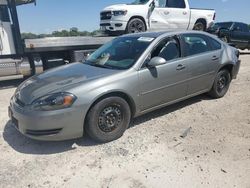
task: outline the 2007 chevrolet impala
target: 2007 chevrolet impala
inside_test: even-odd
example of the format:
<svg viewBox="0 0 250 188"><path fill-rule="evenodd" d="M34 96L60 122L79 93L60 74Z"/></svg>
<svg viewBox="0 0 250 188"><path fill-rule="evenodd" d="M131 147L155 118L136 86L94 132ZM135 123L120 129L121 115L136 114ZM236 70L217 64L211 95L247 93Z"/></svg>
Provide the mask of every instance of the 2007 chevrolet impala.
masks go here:
<svg viewBox="0 0 250 188"><path fill-rule="evenodd" d="M94 139L100 142L107 142L121 137L129 125L131 118L179 101L204 93L208 93L215 98L223 97L228 90L231 80L236 78L240 67L239 52L213 36L202 32L185 31L178 32L140 33L122 36L106 44L93 53L84 63L76 63L53 69L29 79L18 87L10 102L9 113L13 123L20 132L29 137L41 140L62 140L81 137L85 131Z"/></svg>

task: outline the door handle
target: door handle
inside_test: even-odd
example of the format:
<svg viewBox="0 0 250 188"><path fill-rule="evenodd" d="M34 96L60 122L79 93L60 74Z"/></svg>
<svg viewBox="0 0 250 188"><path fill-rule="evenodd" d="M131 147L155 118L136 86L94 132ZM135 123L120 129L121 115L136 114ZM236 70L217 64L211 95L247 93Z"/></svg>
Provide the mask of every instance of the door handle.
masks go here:
<svg viewBox="0 0 250 188"><path fill-rule="evenodd" d="M216 56L213 56L212 59L214 61L218 60L220 58Z"/></svg>
<svg viewBox="0 0 250 188"><path fill-rule="evenodd" d="M180 64L179 64L176 69L177 70L182 70L186 68L184 65Z"/></svg>
<svg viewBox="0 0 250 188"><path fill-rule="evenodd" d="M185 11L184 10L183 15L187 15L187 12Z"/></svg>

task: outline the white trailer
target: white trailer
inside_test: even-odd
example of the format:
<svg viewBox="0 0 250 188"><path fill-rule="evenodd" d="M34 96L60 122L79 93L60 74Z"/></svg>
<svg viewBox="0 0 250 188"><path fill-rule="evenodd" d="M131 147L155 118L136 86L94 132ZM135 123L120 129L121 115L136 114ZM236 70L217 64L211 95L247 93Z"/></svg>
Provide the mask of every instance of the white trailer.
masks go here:
<svg viewBox="0 0 250 188"><path fill-rule="evenodd" d="M35 3L35 0L0 0L0 78L8 76L13 76L17 75L28 76L42 72L47 69L77 61L83 61L89 54L102 45L112 39L112 37L57 37L37 39L32 39L22 40L21 37L19 24L16 7L28 3Z"/></svg>

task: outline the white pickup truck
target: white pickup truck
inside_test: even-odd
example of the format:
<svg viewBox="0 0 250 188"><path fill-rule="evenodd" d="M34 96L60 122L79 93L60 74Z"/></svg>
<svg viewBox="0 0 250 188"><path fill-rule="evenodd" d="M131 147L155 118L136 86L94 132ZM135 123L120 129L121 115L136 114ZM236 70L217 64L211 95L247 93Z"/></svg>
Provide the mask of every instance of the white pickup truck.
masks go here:
<svg viewBox="0 0 250 188"><path fill-rule="evenodd" d="M128 33L143 32L149 30L153 31L170 30L176 29L195 30L205 30L211 25L212 25L215 19L215 10L207 9L192 9L190 8L188 0L135 0L132 4L121 4L109 6L105 8L100 14L100 24L101 30L110 35L114 35Z"/></svg>

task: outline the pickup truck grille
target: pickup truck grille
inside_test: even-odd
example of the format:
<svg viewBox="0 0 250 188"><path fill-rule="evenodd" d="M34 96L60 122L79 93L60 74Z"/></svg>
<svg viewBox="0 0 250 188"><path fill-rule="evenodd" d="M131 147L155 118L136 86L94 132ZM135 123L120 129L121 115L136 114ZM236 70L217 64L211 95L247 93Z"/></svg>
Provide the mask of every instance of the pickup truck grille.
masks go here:
<svg viewBox="0 0 250 188"><path fill-rule="evenodd" d="M112 16L112 12L110 11L105 11L100 13L101 20L110 20Z"/></svg>

